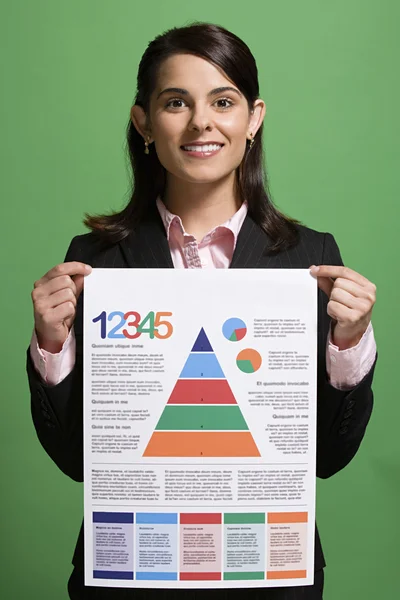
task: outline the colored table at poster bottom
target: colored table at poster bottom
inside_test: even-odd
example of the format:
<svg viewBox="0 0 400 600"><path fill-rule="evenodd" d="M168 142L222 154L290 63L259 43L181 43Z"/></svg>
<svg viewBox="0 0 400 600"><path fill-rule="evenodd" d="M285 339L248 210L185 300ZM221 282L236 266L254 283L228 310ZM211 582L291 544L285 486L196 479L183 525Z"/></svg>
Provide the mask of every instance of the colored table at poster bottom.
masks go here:
<svg viewBox="0 0 400 600"><path fill-rule="evenodd" d="M204 580L221 580L221 551L222 533L221 531L222 517L221 513L186 513L180 515L180 580Z"/></svg>
<svg viewBox="0 0 400 600"><path fill-rule="evenodd" d="M130 513L106 512L93 512L93 534L94 554L93 577L96 579L118 579L133 580L133 533L134 515Z"/></svg>
<svg viewBox="0 0 400 600"><path fill-rule="evenodd" d="M224 513L224 546L225 550L224 559L224 572L223 576L224 580L265 580L265 513Z"/></svg>
<svg viewBox="0 0 400 600"><path fill-rule="evenodd" d="M307 558L306 554L307 544L307 536L308 516L308 512L283 512L279 513L268 513L267 529L268 543L267 572L267 579L302 579L307 577ZM285 568L281 569L284 563Z"/></svg>
<svg viewBox="0 0 400 600"><path fill-rule="evenodd" d="M177 531L178 515L175 513L136 513L136 567L135 580L161 580L166 581L177 580Z"/></svg>

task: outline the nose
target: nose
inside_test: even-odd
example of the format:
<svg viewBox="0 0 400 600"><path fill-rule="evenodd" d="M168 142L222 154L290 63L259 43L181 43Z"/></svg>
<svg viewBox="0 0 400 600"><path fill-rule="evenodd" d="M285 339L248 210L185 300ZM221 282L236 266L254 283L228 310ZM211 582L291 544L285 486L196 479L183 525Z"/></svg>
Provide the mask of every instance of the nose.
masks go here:
<svg viewBox="0 0 400 600"><path fill-rule="evenodd" d="M203 130L212 130L213 126L210 116L206 108L198 106L198 107L193 108L192 114L189 125L189 129L192 130L202 131Z"/></svg>

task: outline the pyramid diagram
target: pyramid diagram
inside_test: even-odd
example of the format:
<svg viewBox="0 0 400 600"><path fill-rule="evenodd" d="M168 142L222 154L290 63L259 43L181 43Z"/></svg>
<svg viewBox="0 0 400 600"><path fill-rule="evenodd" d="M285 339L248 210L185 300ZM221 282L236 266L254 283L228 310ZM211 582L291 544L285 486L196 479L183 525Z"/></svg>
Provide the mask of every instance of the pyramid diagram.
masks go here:
<svg viewBox="0 0 400 600"><path fill-rule="evenodd" d="M187 360L144 452L144 457L259 457L260 453L205 332L202 327Z"/></svg>

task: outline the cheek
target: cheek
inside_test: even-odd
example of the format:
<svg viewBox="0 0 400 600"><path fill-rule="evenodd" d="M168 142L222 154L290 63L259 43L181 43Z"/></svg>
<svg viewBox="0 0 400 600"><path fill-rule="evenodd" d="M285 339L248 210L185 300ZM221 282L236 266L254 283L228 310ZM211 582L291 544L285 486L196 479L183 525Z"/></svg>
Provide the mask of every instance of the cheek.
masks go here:
<svg viewBox="0 0 400 600"><path fill-rule="evenodd" d="M179 123L179 119L170 120L166 119L167 120L160 120L157 125L157 136L155 142L155 146L157 150L157 154L164 167L164 161L168 161L168 157L174 156L176 161L176 156L179 156L180 152L180 141L184 135L185 128L183 124Z"/></svg>
<svg viewBox="0 0 400 600"><path fill-rule="evenodd" d="M184 161L185 157L179 146L178 140L175 144L171 138L159 138L155 147L156 152L161 165L169 172L177 174L184 168Z"/></svg>
<svg viewBox="0 0 400 600"><path fill-rule="evenodd" d="M237 142L245 138L246 136L248 124L243 114L236 112L231 112L222 115L215 124L218 129L225 135L227 139Z"/></svg>
<svg viewBox="0 0 400 600"><path fill-rule="evenodd" d="M157 133L157 138L159 142L170 140L171 144L175 140L180 138L184 133L187 126L187 121L183 118L183 114L167 115L163 115L158 117L154 124L154 129Z"/></svg>

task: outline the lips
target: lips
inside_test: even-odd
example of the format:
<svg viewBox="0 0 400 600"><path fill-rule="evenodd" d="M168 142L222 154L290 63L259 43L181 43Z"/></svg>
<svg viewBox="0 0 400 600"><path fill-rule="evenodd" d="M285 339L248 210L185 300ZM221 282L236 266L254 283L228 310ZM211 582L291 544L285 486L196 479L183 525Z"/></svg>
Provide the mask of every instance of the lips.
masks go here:
<svg viewBox="0 0 400 600"><path fill-rule="evenodd" d="M182 145L181 148L187 146L195 146L214 145L225 145L221 142L216 141L210 140L212 141L196 141Z"/></svg>

